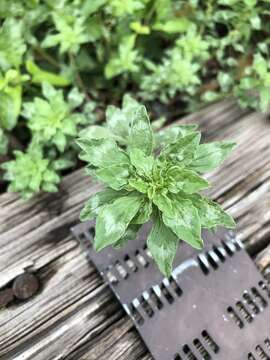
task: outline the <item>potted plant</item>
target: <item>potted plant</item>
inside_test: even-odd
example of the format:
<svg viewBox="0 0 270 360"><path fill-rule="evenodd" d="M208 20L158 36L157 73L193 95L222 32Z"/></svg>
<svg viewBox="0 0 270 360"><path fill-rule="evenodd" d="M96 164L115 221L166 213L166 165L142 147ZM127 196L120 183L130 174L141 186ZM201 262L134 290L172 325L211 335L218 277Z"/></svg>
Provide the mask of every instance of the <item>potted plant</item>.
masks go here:
<svg viewBox="0 0 270 360"><path fill-rule="evenodd" d="M88 174L103 184L105 188L88 199L82 211L80 217L82 221L96 218L96 224L94 244L95 250L99 251L108 246L119 247L125 246L126 242L135 238L140 227L147 222L152 221L152 227L147 240L147 246L160 270L164 275L169 276L172 270L172 263L181 239L195 248L200 249L204 246L201 236L201 228L214 229L220 225L230 228L235 226L234 220L215 202L202 195L201 191L209 187L209 183L200 175L215 168L228 156L235 144L231 142L216 142L200 144L201 136L196 125L181 125L168 128L157 134L153 132L145 106L141 105L129 96L124 96L122 110L111 105L107 109L105 126L92 126L82 131L77 142L81 149L81 159L88 163L86 169Z"/></svg>

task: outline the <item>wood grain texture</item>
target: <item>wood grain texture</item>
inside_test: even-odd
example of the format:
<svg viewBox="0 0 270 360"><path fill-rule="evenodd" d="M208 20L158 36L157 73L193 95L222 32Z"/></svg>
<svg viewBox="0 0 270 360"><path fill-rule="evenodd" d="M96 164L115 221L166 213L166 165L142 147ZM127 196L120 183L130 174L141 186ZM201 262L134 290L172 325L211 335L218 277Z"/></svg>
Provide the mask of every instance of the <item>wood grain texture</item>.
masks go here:
<svg viewBox="0 0 270 360"><path fill-rule="evenodd" d="M14 278L26 270L35 273L40 280L41 286L37 295L26 301L14 301L8 308L0 310L0 358L4 360L44 360L56 359L95 360L150 360L151 358L132 324L93 267L89 266L76 242L70 234L70 227L78 221L78 215L84 201L100 188L86 177L83 170L79 170L64 178L59 194L37 196L29 202L23 202L14 194L5 194L0 197L0 287L4 289L10 286ZM208 194L220 202L236 219L238 225L237 232L261 270L268 275L270 270L270 121L267 114L263 115L240 110L234 101L228 100L205 109L182 120L183 123L195 122L200 124L205 140L222 139L227 138L235 140L238 145L233 154L218 171L213 172L207 176L213 185Z"/></svg>

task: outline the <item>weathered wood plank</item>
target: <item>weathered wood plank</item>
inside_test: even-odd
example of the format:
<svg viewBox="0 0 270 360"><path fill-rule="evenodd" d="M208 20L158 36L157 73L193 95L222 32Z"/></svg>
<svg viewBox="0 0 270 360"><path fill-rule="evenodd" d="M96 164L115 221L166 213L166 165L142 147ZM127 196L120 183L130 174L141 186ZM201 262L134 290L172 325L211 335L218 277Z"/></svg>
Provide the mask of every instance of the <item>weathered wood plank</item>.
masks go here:
<svg viewBox="0 0 270 360"><path fill-rule="evenodd" d="M260 253L257 254L255 261L259 268L270 281L270 245L267 246L267 247L263 249ZM270 241L267 242L270 243Z"/></svg>
<svg viewBox="0 0 270 360"><path fill-rule="evenodd" d="M42 195L24 204L15 194L5 194L0 197L0 287L5 286L26 268L31 268L41 279L42 287L38 295L26 302L13 303L7 310L0 311L0 357L4 359L28 360L55 359L107 359L151 360L150 357L133 327L94 269L88 266L75 241L69 234L69 227L76 222L83 202L98 188L80 170L64 178L59 196ZM238 233L253 255L262 250L256 257L257 265L267 273L270 266L269 250L264 250L270 239L270 156L270 123L266 115L252 114L239 110L233 101L228 101L221 104L217 104L185 119L184 122L199 122L206 139L233 138L239 144L234 153L225 163L221 170L211 173L208 177L213 183L213 187L208 194L217 199L236 217L238 225Z"/></svg>

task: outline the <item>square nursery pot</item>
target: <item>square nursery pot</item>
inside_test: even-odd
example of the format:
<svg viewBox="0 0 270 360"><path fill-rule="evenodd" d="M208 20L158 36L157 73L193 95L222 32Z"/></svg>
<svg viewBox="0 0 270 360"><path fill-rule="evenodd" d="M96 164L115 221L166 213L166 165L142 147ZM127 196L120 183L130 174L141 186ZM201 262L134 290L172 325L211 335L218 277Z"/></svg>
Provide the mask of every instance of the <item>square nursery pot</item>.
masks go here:
<svg viewBox="0 0 270 360"><path fill-rule="evenodd" d="M171 278L164 278L155 265L147 248L146 241L150 228L149 223L143 227L136 240L130 241L125 248L118 250L109 247L98 253L94 251L91 244L94 236L95 223L91 221L76 226L71 230L83 247L89 261L93 262L100 273L133 321L143 340L156 360L251 360L270 359L270 286L257 269L242 245L233 232L220 229L214 233L204 230L203 235L205 243L204 251L197 251L183 242L177 253Z"/></svg>

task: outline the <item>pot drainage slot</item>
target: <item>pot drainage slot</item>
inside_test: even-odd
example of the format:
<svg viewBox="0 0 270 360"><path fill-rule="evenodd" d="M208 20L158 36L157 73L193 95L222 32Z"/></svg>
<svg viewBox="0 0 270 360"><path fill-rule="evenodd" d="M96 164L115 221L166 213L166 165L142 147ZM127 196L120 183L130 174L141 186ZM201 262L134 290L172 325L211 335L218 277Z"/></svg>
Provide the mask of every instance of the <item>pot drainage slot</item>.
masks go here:
<svg viewBox="0 0 270 360"><path fill-rule="evenodd" d="M263 344L259 344L255 346L255 350L251 353L251 351L248 355L247 360L270 360L270 352L269 354L270 346L270 341L267 337L264 342Z"/></svg>
<svg viewBox="0 0 270 360"><path fill-rule="evenodd" d="M135 241L130 241L124 249L107 248L99 253L94 252L91 244L94 236L94 221L89 221L76 226L71 230L84 248L88 258L96 267L111 288L134 323L153 356L157 360L270 360L270 332L269 328L270 318L270 285L261 275L239 241L232 232L219 229L215 234L205 231L203 233L205 247L202 253L182 243L177 253L172 274L169 278L165 278L157 269L146 245L146 240L150 225L145 226Z"/></svg>

